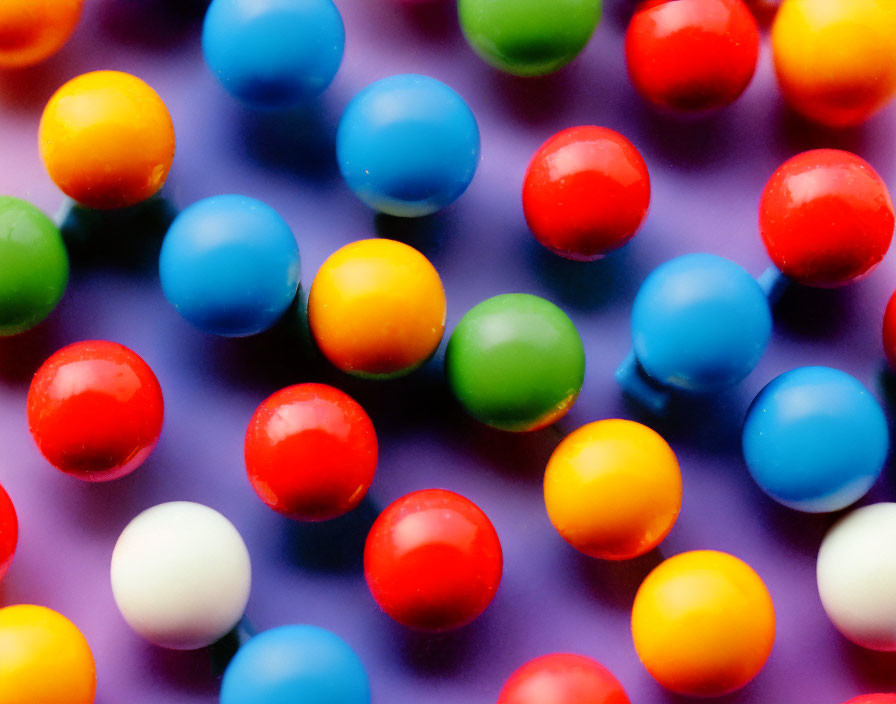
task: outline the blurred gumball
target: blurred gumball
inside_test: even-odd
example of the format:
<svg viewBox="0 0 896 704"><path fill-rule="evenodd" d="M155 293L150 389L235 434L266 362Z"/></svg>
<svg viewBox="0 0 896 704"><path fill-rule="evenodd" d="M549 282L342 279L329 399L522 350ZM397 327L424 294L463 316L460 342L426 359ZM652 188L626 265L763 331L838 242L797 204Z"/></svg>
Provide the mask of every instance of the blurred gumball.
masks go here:
<svg viewBox="0 0 896 704"><path fill-rule="evenodd" d="M896 704L896 693L891 694L872 694L860 696L850 700L844 704Z"/></svg>
<svg viewBox="0 0 896 704"><path fill-rule="evenodd" d="M896 371L896 291L889 300L885 311L883 323L883 343L885 356L892 370Z"/></svg>
<svg viewBox="0 0 896 704"><path fill-rule="evenodd" d="M84 0L3 0L0 4L0 68L20 68L34 65L43 61L58 52L68 41L77 26L80 19Z"/></svg>
<svg viewBox="0 0 896 704"><path fill-rule="evenodd" d="M631 704L621 685L609 670L593 659L579 655L557 653L536 658L527 663L514 672L502 688L497 704Z"/></svg>
<svg viewBox="0 0 896 704"><path fill-rule="evenodd" d="M0 580L6 574L14 557L18 540L18 520L14 505L4 488L0 484Z"/></svg>

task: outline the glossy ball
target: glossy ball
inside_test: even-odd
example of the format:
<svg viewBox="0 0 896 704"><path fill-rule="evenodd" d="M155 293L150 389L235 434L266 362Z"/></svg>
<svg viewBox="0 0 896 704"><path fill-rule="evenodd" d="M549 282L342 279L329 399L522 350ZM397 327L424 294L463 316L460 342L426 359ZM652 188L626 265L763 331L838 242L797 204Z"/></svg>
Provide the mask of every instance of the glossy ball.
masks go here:
<svg viewBox="0 0 896 704"><path fill-rule="evenodd" d="M158 646L178 650L191 650L205 647L219 640L233 629L243 616L250 592L251 568L248 550L236 528L220 513L202 504L181 501L160 504L144 511L132 520L119 537L112 555L110 575L114 599L124 619L141 637Z"/></svg>
<svg viewBox="0 0 896 704"><path fill-rule="evenodd" d="M87 481L107 481L129 474L142 464L157 444L162 428L164 405L161 388L152 370L136 353L117 343L105 341L86 341L72 344L54 353L36 372L29 389L27 407L29 428L38 447L46 459L61 471Z"/></svg>
<svg viewBox="0 0 896 704"><path fill-rule="evenodd" d="M364 569L368 586L379 607L401 625L425 631L444 631L461 627L476 619L493 600L502 576L503 562L501 546L496 532L486 515L468 499L447 490L430 489L413 492L395 501L382 512L370 530L364 551Z"/></svg>
<svg viewBox="0 0 896 704"><path fill-rule="evenodd" d="M322 93L333 80L342 61L345 41L345 32L341 15L332 0L213 0L206 13L202 35L202 47L206 62L216 77L231 94L248 103L262 107L282 108L302 103Z"/></svg>
<svg viewBox="0 0 896 704"><path fill-rule="evenodd" d="M885 356L892 370L896 372L896 291L891 296L886 307L883 321L882 334Z"/></svg>
<svg viewBox="0 0 896 704"><path fill-rule="evenodd" d="M250 482L258 495L269 507L291 518L308 521L319 521L338 517L355 508L367 493L376 469L378 453L377 439L372 422L362 407L348 395L333 387L321 384L305 383L282 389L265 400L256 410L250 422L245 439L245 461Z"/></svg>
<svg viewBox="0 0 896 704"><path fill-rule="evenodd" d="M896 693L882 693L880 694L872 694L860 696L850 700L844 704L896 704Z"/></svg>
<svg viewBox="0 0 896 704"><path fill-rule="evenodd" d="M80 19L84 0L4 0L0 5L0 68L19 68L35 65L55 54L66 44L77 26Z"/></svg>
<svg viewBox="0 0 896 704"><path fill-rule="evenodd" d="M15 554L18 540L18 520L14 505L4 488L0 484L0 579L2 579L8 570Z"/></svg>
<svg viewBox="0 0 896 704"><path fill-rule="evenodd" d="M524 179L522 195L525 218L536 239L550 250L569 259L584 261L597 259L627 243L638 231L647 215L650 199L650 181L646 164L637 149L622 135L608 128L593 126L581 126L563 130L552 137L540 147L531 160Z"/></svg>
<svg viewBox="0 0 896 704"><path fill-rule="evenodd" d="M348 186L362 201L375 210L394 216L417 217L431 214L449 205L462 195L473 179L480 157L480 139L477 121L466 102L451 88L438 80L421 75L407 74L384 78L368 86L356 95L343 113L337 132L337 157L341 172Z"/></svg>
<svg viewBox="0 0 896 704"><path fill-rule="evenodd" d="M404 375L418 368L434 354L444 333L447 306L444 288L438 273L430 262L417 250L395 240L369 239L355 242L340 248L325 261L317 273L309 293L308 316L311 331L320 350L329 361L342 371L359 376L381 378Z"/></svg>
<svg viewBox="0 0 896 704"><path fill-rule="evenodd" d="M230 337L253 335L272 327L290 307L298 289L300 274L300 258L297 243L288 225L273 208L253 198L235 195L223 195L204 199L183 210L172 223L164 239L159 262L161 284L166 297L184 319L203 331Z"/></svg>
<svg viewBox="0 0 896 704"><path fill-rule="evenodd" d="M371 698L368 676L358 656L345 641L329 631L311 625L288 625L271 629L255 636L239 649L227 668L222 682L220 704L358 704L370 704Z"/></svg>
<svg viewBox="0 0 896 704"><path fill-rule="evenodd" d="M103 209L119 208L140 203L158 192L165 182L173 160L175 145L174 128L166 106L153 89L137 77L116 71L97 71L76 77L65 84L52 96L42 115L39 131L40 152L50 177L65 194L88 208Z"/></svg>
<svg viewBox="0 0 896 704"><path fill-rule="evenodd" d="M862 384L847 373L827 367L802 367L782 374L766 386L756 397L747 414L743 430L743 452L749 471L761 489L778 502L795 509L808 512L827 512L841 510L864 496L879 477L888 456L889 435L885 416L878 402Z"/></svg>
<svg viewBox="0 0 896 704"><path fill-rule="evenodd" d="M650 573L637 592L632 613L632 632L637 653L648 672L664 687L679 694L692 697L716 697L732 692L746 685L760 672L771 652L775 636L775 613L770 595L763 581L750 566L729 554L713 551L695 551L680 554L666 560Z"/></svg>
<svg viewBox="0 0 896 704"><path fill-rule="evenodd" d="M894 210L886 185L871 165L855 154L834 149L821 149L804 152L788 160L775 172L766 185L760 202L759 223L762 239L775 265L786 275L804 285L820 287L835 287L849 284L871 272L888 251L894 233Z"/></svg>
<svg viewBox="0 0 896 704"><path fill-rule="evenodd" d="M609 670L593 659L580 655L557 653L536 658L517 669L506 682L499 695L497 704L631 704L621 685Z"/></svg>

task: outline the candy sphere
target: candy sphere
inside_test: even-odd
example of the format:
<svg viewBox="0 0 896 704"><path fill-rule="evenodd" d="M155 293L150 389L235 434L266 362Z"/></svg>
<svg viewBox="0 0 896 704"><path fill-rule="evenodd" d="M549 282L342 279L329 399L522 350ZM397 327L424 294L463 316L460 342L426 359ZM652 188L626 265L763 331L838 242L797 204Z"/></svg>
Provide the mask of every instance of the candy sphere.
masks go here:
<svg viewBox="0 0 896 704"><path fill-rule="evenodd" d="M650 198L650 181L646 164L638 151L625 137L607 127L581 126L563 130L544 143L530 161L524 180L522 194L524 212L527 223L538 241L553 252L570 259L583 261L597 259L622 246L636 234L647 215Z"/></svg>
<svg viewBox="0 0 896 704"><path fill-rule="evenodd" d="M748 684L762 669L771 652L775 635L775 613L770 595L763 581L750 566L729 554L713 551L695 551L677 555L664 561L648 575L636 594L632 616L632 631L637 654L647 670L662 686L676 693L693 697L716 697L732 692Z"/></svg>
<svg viewBox="0 0 896 704"><path fill-rule="evenodd" d="M55 54L67 43L79 22L82 12L83 0L4 0L0 5L0 68L17 68L35 65Z"/></svg>
<svg viewBox="0 0 896 704"><path fill-rule="evenodd" d="M458 0L460 24L467 41L481 58L498 69L521 76L538 76L555 72L575 59L587 44L601 18L602 0L558 0L548 3L541 0Z"/></svg>
<svg viewBox="0 0 896 704"><path fill-rule="evenodd" d="M364 567L367 584L378 605L393 619L404 626L427 631L445 631L466 625L479 616L493 600L501 579L503 562L501 546L496 532L486 515L468 499L447 490L430 489L413 492L395 501L383 511L370 530L364 551Z"/></svg>
<svg viewBox="0 0 896 704"><path fill-rule="evenodd" d="M233 629L243 616L250 592L251 572L249 553L238 531L223 515L205 505L181 501L160 504L143 511L129 523L120 536L113 551L110 570L113 595L121 614L132 629L149 642L162 647L178 650L190 650L205 647L219 640Z"/></svg>
<svg viewBox="0 0 896 704"><path fill-rule="evenodd" d="M59 230L51 220L38 209L25 201L7 196L0 196L0 336L14 335L30 329L42 321L52 312L64 293L68 281L69 267L68 256Z"/></svg>
<svg viewBox="0 0 896 704"><path fill-rule="evenodd" d="M4 488L0 484L0 580L6 574L14 556L18 540L18 519L13 503Z"/></svg>
<svg viewBox="0 0 896 704"><path fill-rule="evenodd" d="M309 294L308 315L310 328L320 350L330 362L343 371L362 377L393 377L409 373L419 367L434 354L443 336L446 316L446 297L439 273L418 250L397 241L382 239L368 239L349 244L336 251L323 263L314 280Z"/></svg>
<svg viewBox="0 0 896 704"><path fill-rule="evenodd" d="M388 77L371 84L356 95L343 113L337 132L337 157L341 172L350 189L368 206L383 213L403 217L416 217L431 214L454 202L465 191L472 180L479 162L480 142L478 125L470 108L455 91L440 81L425 76L408 74Z"/></svg>
<svg viewBox="0 0 896 704"><path fill-rule="evenodd" d="M29 428L38 447L46 459L61 471L86 481L107 481L129 474L143 463L157 444L162 428L164 403L160 386L152 370L136 353L117 343L105 341L86 341L72 344L54 353L36 372L29 389L27 407Z"/></svg>
<svg viewBox="0 0 896 704"><path fill-rule="evenodd" d="M202 47L206 62L218 80L234 96L256 106L280 108L302 103L324 91L333 79L341 63L345 44L345 32L341 16L333 0L213 0L206 13L202 35Z"/></svg>
<svg viewBox="0 0 896 704"><path fill-rule="evenodd" d="M71 621L49 608L31 605L16 605L0 609L0 691L4 704L93 704L96 690L96 673L94 659L85 637Z"/></svg>
<svg viewBox="0 0 896 704"><path fill-rule="evenodd" d="M885 310L882 333L884 350L886 358L892 370L896 371L896 291L889 300Z"/></svg>
<svg viewBox="0 0 896 704"><path fill-rule="evenodd" d="M337 389L323 384L305 383L282 389L265 400L254 413L245 437L245 461L250 482L261 499L274 510L295 519L313 521L335 518L355 508L367 493L377 465L378 447L373 424L363 408L348 395Z"/></svg>
<svg viewBox="0 0 896 704"><path fill-rule="evenodd" d="M593 659L579 655L558 653L539 657L527 663L514 672L502 688L497 704L631 704L621 685L609 670Z"/></svg>
<svg viewBox="0 0 896 704"><path fill-rule="evenodd" d="M896 693L892 693L890 694L872 694L860 696L850 700L844 704L896 704Z"/></svg>
<svg viewBox="0 0 896 704"><path fill-rule="evenodd" d="M300 257L296 241L288 225L272 207L252 198L235 195L223 195L204 199L188 207L173 221L163 242L159 263L160 279L165 296L183 318L203 331L233 337L252 335L272 327L290 307L297 292L300 276Z"/></svg>
<svg viewBox="0 0 896 704"><path fill-rule="evenodd" d="M748 411L743 430L743 449L745 461L755 481L772 498L788 507L807 512L828 512L843 509L865 495L881 474L888 454L889 438L886 420L880 405L863 385L847 373L826 367L803 367L788 372L776 378L759 393Z"/></svg>
<svg viewBox="0 0 896 704"><path fill-rule="evenodd" d="M345 641L329 631L311 625L288 625L271 629L253 637L239 649L227 667L222 684L219 704L370 704L371 696L367 674L358 656Z"/></svg>
<svg viewBox="0 0 896 704"><path fill-rule="evenodd" d="M801 153L787 161L775 172L766 185L760 202L759 223L762 239L775 265L786 275L804 285L822 287L834 287L848 284L870 273L888 252L894 230L894 210L886 185L871 165L855 154L834 149L821 149Z"/></svg>

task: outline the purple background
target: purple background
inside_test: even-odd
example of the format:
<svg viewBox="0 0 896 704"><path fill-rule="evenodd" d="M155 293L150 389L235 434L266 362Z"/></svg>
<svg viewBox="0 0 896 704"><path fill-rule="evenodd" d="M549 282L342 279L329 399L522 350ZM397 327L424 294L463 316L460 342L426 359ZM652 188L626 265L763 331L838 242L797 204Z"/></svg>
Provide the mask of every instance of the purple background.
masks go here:
<svg viewBox="0 0 896 704"><path fill-rule="evenodd" d="M102 253L76 256L69 291L51 319L29 334L0 342L0 479L17 505L22 529L18 555L0 590L0 603L40 602L64 612L84 630L97 657L100 704L194 704L217 701L207 653L166 652L145 644L127 629L113 603L107 574L111 550L120 531L138 511L165 500L184 499L210 504L228 516L245 536L255 567L249 616L260 629L297 621L332 628L356 648L369 669L376 704L486 704L494 701L505 677L530 657L562 649L596 656L616 673L635 702L678 702L652 681L637 661L627 627L636 586L662 557L695 548L718 548L741 556L760 572L773 594L780 622L773 658L753 684L724 702L836 704L859 693L896 688L896 657L862 652L839 637L822 613L814 582L815 553L831 517L805 516L777 507L754 487L740 459L739 428L749 400L772 377L799 364L827 364L846 369L882 395L879 319L895 280L892 256L864 283L840 291L791 290L776 310L774 340L757 370L740 386L722 397L679 403L669 420L655 424L676 450L684 472L685 498L680 521L658 552L630 563L608 564L580 557L559 538L545 517L540 482L544 464L560 435L596 418L643 416L620 398L612 373L629 348L628 310L639 283L654 266L677 254L702 250L729 256L757 275L768 263L755 226L757 200L764 181L781 161L806 147L833 146L856 150L896 184L894 111L886 111L862 128L834 134L803 123L783 108L774 84L765 39L760 68L751 88L733 108L708 120L682 122L654 115L639 102L625 75L622 38L630 2L608 0L604 19L589 47L573 66L553 77L528 81L501 75L479 61L460 38L450 5L413 13L387 0L337 0L347 25L347 52L337 80L323 98L302 111L281 115L252 112L226 95L205 68L197 40L202 7L186 0L88 0L84 20L71 44L56 58L35 69L0 76L0 191L29 199L53 213L62 199L39 163L36 135L40 110L55 88L76 74L105 67L134 72L158 89L175 118L179 148L166 196L179 206L218 193L237 192L265 199L286 217L299 240L306 286L325 257L342 244L377 233L411 242L431 258L443 276L449 300L448 331L473 304L496 293L525 290L554 300L573 317L587 345L587 375L580 401L557 428L525 436L508 436L476 426L451 403L441 378L441 355L407 380L372 384L338 376L314 359L287 326L253 339L226 340L200 334L179 318L162 297L155 269L158 236L119 221ZM468 100L482 126L483 160L472 186L456 205L417 224L375 217L343 187L334 163L333 138L338 114L355 92L379 77L412 70L447 81ZM404 632L375 608L361 576L360 553L366 529L380 507L410 490L434 486L456 489L478 503L494 521L505 548L506 574L496 602L477 623L456 633L433 637ZM166 393L166 425L160 444L146 465L125 480L99 485L84 484L50 469L35 449L26 428L25 399L30 376L44 358L65 343L103 337L131 346L153 366ZM252 493L242 466L242 434L257 403L283 385L309 379L329 380L354 394L369 410L380 434L381 461L368 503L347 519L312 527L293 524L269 511ZM643 150L654 187L651 213L641 234L623 251L599 263L572 264L545 252L527 234L518 193L528 157L554 131L585 122L619 129ZM894 498L890 468L871 498Z"/></svg>

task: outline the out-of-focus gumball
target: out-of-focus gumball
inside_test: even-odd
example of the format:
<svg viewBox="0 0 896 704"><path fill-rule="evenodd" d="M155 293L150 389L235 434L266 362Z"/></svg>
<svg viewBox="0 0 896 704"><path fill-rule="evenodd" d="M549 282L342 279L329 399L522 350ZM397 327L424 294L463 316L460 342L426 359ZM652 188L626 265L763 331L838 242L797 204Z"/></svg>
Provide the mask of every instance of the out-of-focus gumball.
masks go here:
<svg viewBox="0 0 896 704"><path fill-rule="evenodd" d="M884 350L886 358L892 370L896 371L896 291L889 300L884 314L882 334Z"/></svg>
<svg viewBox="0 0 896 704"><path fill-rule="evenodd" d="M860 696L850 700L844 704L896 704L896 693L882 693L880 694L872 694Z"/></svg>
<svg viewBox="0 0 896 704"><path fill-rule="evenodd" d="M493 600L501 579L503 567L502 551L497 533L486 515L468 499L447 490L430 489L413 492L395 501L383 511L370 530L364 552L365 577L372 595L382 610L401 625L421 630L437 632L459 628L476 619Z"/></svg>
<svg viewBox="0 0 896 704"><path fill-rule="evenodd" d="M514 672L502 688L497 704L631 704L622 686L609 670L593 659L576 654L556 653L533 659Z"/></svg>
<svg viewBox="0 0 896 704"><path fill-rule="evenodd" d="M644 98L656 106L678 112L701 112L725 107L735 101L749 85L756 68L759 46L759 31L755 18L743 0L647 0L637 6L626 33L625 51L629 74L636 89Z"/></svg>
<svg viewBox="0 0 896 704"><path fill-rule="evenodd" d="M888 252L894 231L893 205L885 183L871 165L855 154L839 150L820 149L801 153L787 161L772 176L763 190L759 212L760 234L774 264L785 275L804 285L819 287L835 287L852 283L871 272Z"/></svg>
<svg viewBox="0 0 896 704"><path fill-rule="evenodd" d="M107 481L129 474L143 463L157 444L162 428L164 405L161 388L153 372L143 359L122 344L105 341L84 341L67 346L53 354L37 371L30 385L27 405L29 428L38 447L46 459L61 471L86 481Z"/></svg>
<svg viewBox="0 0 896 704"><path fill-rule="evenodd" d="M282 389L265 400L256 410L250 422L245 439L245 461L250 482L261 499L274 510L297 520L320 521L338 517L355 508L366 494L376 470L378 451L376 435L370 418L356 401L340 390L323 384L305 383Z"/></svg>
<svg viewBox="0 0 896 704"><path fill-rule="evenodd" d="M759 24L766 27L774 18L781 4L781 0L748 0L746 3L756 17Z"/></svg>
<svg viewBox="0 0 896 704"><path fill-rule="evenodd" d="M828 512L843 509L864 496L879 477L887 458L889 446L887 423L880 405L863 385L847 373L827 367L802 367L782 374L771 382L759 393L748 411L743 430L743 449L745 461L754 480L769 496L788 507L807 512Z"/></svg>
<svg viewBox="0 0 896 704"><path fill-rule="evenodd" d="M761 671L771 652L775 636L775 615L771 596L759 575L746 563L728 554L714 551L694 551L677 555L664 561L649 574L637 592L632 613L632 630L636 651L646 669L663 687L682 695L692 697L716 697L741 689Z"/></svg>
<svg viewBox="0 0 896 704"><path fill-rule="evenodd" d="M5 704L93 704L96 690L96 672L94 659L86 638L70 620L49 608L32 605L15 605L0 609L0 696Z"/></svg>
<svg viewBox="0 0 896 704"><path fill-rule="evenodd" d="M368 677L359 657L346 642L328 630L309 625L288 625L271 629L255 636L239 649L225 671L220 694L220 704L336 704L369 704L371 699Z"/></svg>
<svg viewBox="0 0 896 704"><path fill-rule="evenodd" d="M18 519L13 503L4 488L0 484L0 580L6 574L13 559L16 550L18 539Z"/></svg>
<svg viewBox="0 0 896 704"><path fill-rule="evenodd" d="M593 260L621 247L637 233L647 215L650 199L650 180L646 164L637 149L622 135L607 128L595 126L581 126L563 130L552 137L540 147L531 160L524 180L522 194L524 212L528 225L539 242L555 253L573 260Z"/></svg>
<svg viewBox="0 0 896 704"><path fill-rule="evenodd" d="M35 65L55 54L67 43L79 22L84 0L4 0L0 5L0 68L19 68Z"/></svg>

